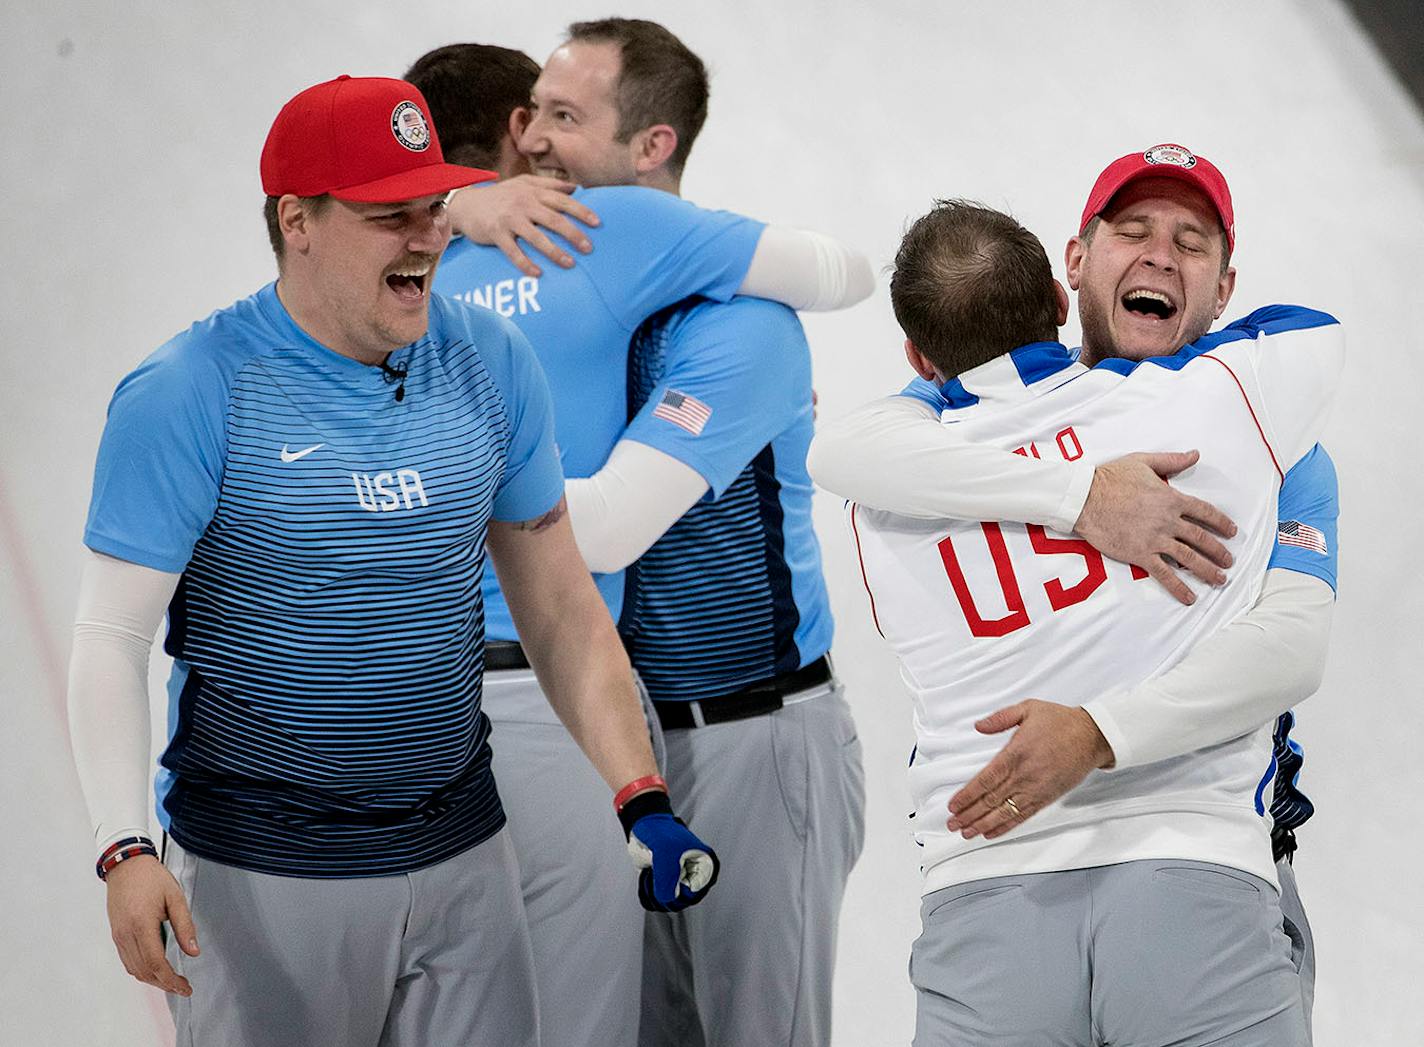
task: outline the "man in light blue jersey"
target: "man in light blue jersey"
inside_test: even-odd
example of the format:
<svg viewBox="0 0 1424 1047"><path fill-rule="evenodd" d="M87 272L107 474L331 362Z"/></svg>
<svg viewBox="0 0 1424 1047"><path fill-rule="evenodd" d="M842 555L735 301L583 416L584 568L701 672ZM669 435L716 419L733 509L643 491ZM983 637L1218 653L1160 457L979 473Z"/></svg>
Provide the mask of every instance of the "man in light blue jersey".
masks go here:
<svg viewBox="0 0 1424 1047"><path fill-rule="evenodd" d="M1263 772L1261 805L1270 811L1285 933L1299 977L1307 1024L1313 999L1314 948L1291 866L1295 830L1313 812L1296 779L1304 753L1289 737L1295 719L1288 707L1314 693L1323 673L1335 585L1337 496L1334 467L1318 446L1285 474L1278 502L1279 533L1260 599L1238 623L1192 651L1169 675L1108 696L1085 709L1029 700L983 720L981 731L1017 730L1002 752L951 799L951 827L971 837L997 838L1068 792L1098 766L1134 767L1230 739L1268 720L1275 720L1274 756ZM820 484L859 503L918 517L1021 520L1077 532L1111 555L1149 569L1180 598L1191 600L1190 590L1171 574L1165 555L1213 585L1230 558L1202 527L1203 520L1230 529L1213 508L1177 493L1158 479L1192 464L1186 455L1133 456L1089 470L964 444L937 422L946 401L938 388L920 380L898 398L865 407L822 431L812 452L813 471ZM1099 175L1067 252L1069 284L1079 292L1084 362L1139 360L1172 353L1203 336L1225 309L1234 288L1234 215L1225 181L1211 164L1178 145L1164 144L1119 158ZM1220 222L1183 232L1162 221L1165 213L1194 195Z"/></svg>
<svg viewBox="0 0 1424 1047"><path fill-rule="evenodd" d="M796 476L810 429L809 355L797 321L784 306L738 298L735 310L747 326L735 332L691 316L676 357L690 395L665 389L643 407L666 365L646 358L629 374L628 341L645 317L693 295L723 302L738 290L804 307L849 303L870 290L869 267L826 239L695 208L676 197L683 164L706 112L706 79L700 61L667 31L650 23L617 19L574 26L533 87L533 112L511 114L511 134L539 176L591 186L574 193L573 202L595 208L601 224L583 232L593 249L570 270L552 269L531 281L493 248L458 240L448 253L436 288L505 312L526 332L549 373L576 537L612 609L626 608L650 627L662 618L625 583L624 569L710 488L737 492L717 504L744 512L756 486L735 482L758 452L773 442L790 482L766 476L765 495L786 502L786 525L769 545L759 523L753 533L757 559L776 562L774 582L752 576L739 549L740 589L768 607L773 586L782 636L751 635L734 622L727 642L751 654L726 676L702 677L694 635L677 638L668 656L688 671L647 663L652 679L700 682L704 698L764 685L758 712L769 711L781 693L819 695L831 690L823 661L831 632L809 519L809 483ZM531 808L525 837L517 809L510 817L525 875L545 1029L559 1028L566 1043L632 1043L637 1030L638 960L642 920L586 901L595 870L571 865L541 843L553 811L594 824L608 815L580 797L581 782L557 778L559 731L540 711L511 633L501 636L491 615L491 658L511 658L507 688L497 673L487 684L500 782L527 779ZM746 950L722 966L737 995L704 1002L704 1018L729 1030L766 1014L769 999L787 997L785 1012L758 1030L780 1043L775 1027L798 1022L796 989L779 990L802 966L800 937L765 947L756 927L776 932L812 905L835 910L840 886L822 903L784 875L803 861L802 815L783 833L785 806L766 767L748 792L774 799L780 818L765 825L762 864L775 865L776 878L752 872L743 879L777 911L774 920L746 905L729 910L725 948ZM461 58L452 47L423 57L409 75L449 102L433 112L438 127L471 132L491 116L478 91L440 93L435 86ZM858 847L859 766L855 747L836 746L834 797L847 822L839 862L820 862L832 880ZM605 957L615 936L624 942L620 996L607 981L586 988L584 946L596 926ZM824 1000L835 921L823 920L824 934L810 934L812 995ZM495 211L503 187L459 194L456 209ZM708 404L691 391L716 381L725 406L699 422ZM490 215L456 216L484 238L495 239ZM692 786L693 776L670 765L673 790ZM802 599L799 632L782 598ZM467 60L490 59L490 49L463 44ZM663 1004L682 1021L696 1012L671 999ZM723 629L700 613L687 619L694 629ZM841 743L851 740L847 715L833 724ZM745 798L729 797L725 814L748 810ZM451 81L475 83L488 75L471 70ZM845 709L838 698L820 704L833 717ZM724 801L706 797L708 813Z"/></svg>
<svg viewBox="0 0 1424 1047"><path fill-rule="evenodd" d="M93 820L115 944L133 976L171 992L181 1042L227 1045L539 1044L531 955L514 855L490 764L489 723L482 711L485 547L508 585L510 610L549 698L614 795L623 834L643 871L621 885L651 908L677 910L701 900L716 879L717 857L674 816L656 769L630 667L569 531L546 383L525 338L502 318L428 293L449 233L445 194L491 174L445 163L419 91L402 80L341 77L299 93L276 117L260 165L278 280L169 341L122 382L112 401L97 464L68 697L77 765ZM147 831L147 650L166 606L169 616L170 736L160 760L159 817L165 830L163 859ZM159 934L165 919L173 930L165 953Z"/></svg>

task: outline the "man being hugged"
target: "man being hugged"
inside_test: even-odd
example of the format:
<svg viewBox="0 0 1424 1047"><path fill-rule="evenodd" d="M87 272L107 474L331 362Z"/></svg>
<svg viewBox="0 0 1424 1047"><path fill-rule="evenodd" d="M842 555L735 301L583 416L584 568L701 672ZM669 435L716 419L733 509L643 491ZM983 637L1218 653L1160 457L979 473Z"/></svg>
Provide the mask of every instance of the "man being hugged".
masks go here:
<svg viewBox="0 0 1424 1047"><path fill-rule="evenodd" d="M1170 668L1256 601L1274 542L1277 492L1284 471L1308 455L1324 420L1343 355L1338 323L1324 314L1292 307L1268 307L1161 360L1088 369L1055 340L1068 306L1038 241L1005 215L950 201L915 223L897 255L892 295L911 363L946 399L945 422L969 442L1093 467L1138 446L1195 445L1211 467L1183 472L1178 485L1239 521L1232 578L1185 605L1125 564L1108 563L1091 544L1036 524L937 521L848 507L876 625L895 649L915 702L917 748L909 770L924 874L923 933L914 948L910 973L919 993L917 1044L988 1044L1052 1034L1060 1043L1298 1044L1306 1035L1300 988L1284 938L1262 786L1272 762L1270 724L1198 751L1094 775L1044 810L1023 811L1014 793L995 794L993 831L957 833L949 801L999 749L999 740L976 729L989 714L1035 694L1070 707ZM1192 224L1209 234L1217 218L1209 200L1184 193L1176 201ZM1111 762L1107 746L1092 759Z"/></svg>

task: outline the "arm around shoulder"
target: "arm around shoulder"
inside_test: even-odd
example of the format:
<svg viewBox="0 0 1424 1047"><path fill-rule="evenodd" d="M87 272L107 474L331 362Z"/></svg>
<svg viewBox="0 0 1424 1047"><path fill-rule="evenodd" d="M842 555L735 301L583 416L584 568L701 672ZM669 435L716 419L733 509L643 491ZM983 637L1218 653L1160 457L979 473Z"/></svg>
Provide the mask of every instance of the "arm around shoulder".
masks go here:
<svg viewBox="0 0 1424 1047"><path fill-rule="evenodd" d="M820 428L811 445L806 466L816 483L835 494L871 508L923 519L1010 520L1041 524L1070 533L1086 501L1094 472L1068 463L1035 459L964 440L940 422L932 407L912 397L894 396L871 402Z"/></svg>
<svg viewBox="0 0 1424 1047"><path fill-rule="evenodd" d="M762 232L738 293L779 301L801 311L824 311L845 308L866 299L875 290L875 278L868 259L863 252L844 242L823 234L777 226L767 226Z"/></svg>

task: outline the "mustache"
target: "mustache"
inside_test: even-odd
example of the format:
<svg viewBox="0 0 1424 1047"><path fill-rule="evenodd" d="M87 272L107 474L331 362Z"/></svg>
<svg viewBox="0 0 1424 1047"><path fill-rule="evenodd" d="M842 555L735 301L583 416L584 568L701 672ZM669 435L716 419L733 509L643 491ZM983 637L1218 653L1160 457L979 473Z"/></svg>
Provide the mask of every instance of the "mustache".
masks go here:
<svg viewBox="0 0 1424 1047"><path fill-rule="evenodd" d="M420 253L410 253L400 259L387 269L387 274L413 269L426 268L433 268L440 258L440 254Z"/></svg>

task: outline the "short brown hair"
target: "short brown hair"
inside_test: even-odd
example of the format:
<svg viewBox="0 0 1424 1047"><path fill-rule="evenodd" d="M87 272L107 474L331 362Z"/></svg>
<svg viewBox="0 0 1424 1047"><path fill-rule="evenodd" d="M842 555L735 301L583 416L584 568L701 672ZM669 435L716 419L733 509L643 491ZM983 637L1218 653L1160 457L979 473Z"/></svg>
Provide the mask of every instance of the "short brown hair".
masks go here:
<svg viewBox="0 0 1424 1047"><path fill-rule="evenodd" d="M270 244L280 266L284 257L285 243L281 230L278 214L279 196L266 196L263 212ZM332 198L328 193L314 197L300 197L303 206L310 215L319 215L330 203Z"/></svg>
<svg viewBox="0 0 1424 1047"><path fill-rule="evenodd" d="M933 210L911 224L896 255L891 283L891 298L895 316L908 339L947 377L958 375L1026 344L1057 339L1058 302L1051 267L1040 240L1011 217L968 200L937 200Z"/></svg>
<svg viewBox="0 0 1424 1047"><path fill-rule="evenodd" d="M661 123L671 126L677 134L677 145L667 164L674 173L682 172L693 144L706 119L709 93L708 75L704 63L671 32L657 23L639 19L612 18L570 24L568 31L568 42L613 43L619 48L621 63L617 94L619 117L617 140L625 143L637 132Z"/></svg>
<svg viewBox="0 0 1424 1047"><path fill-rule="evenodd" d="M419 57L403 78L414 85L425 98L446 162L493 170L498 163L500 142L507 130L511 112L528 103L540 70L539 65L524 52L493 45L467 43L442 46Z"/></svg>

